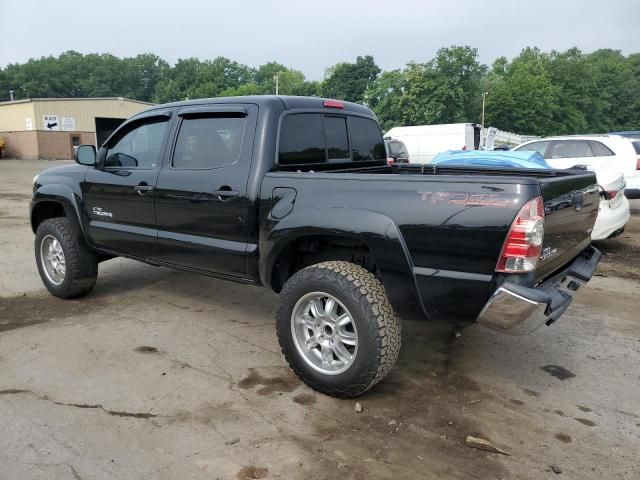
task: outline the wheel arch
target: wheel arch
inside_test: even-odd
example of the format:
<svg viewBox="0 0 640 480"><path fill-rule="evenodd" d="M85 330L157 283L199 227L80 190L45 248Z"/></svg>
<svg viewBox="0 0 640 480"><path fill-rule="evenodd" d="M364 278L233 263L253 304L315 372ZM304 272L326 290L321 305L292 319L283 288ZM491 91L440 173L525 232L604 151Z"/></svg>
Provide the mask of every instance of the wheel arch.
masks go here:
<svg viewBox="0 0 640 480"><path fill-rule="evenodd" d="M79 207L74 193L70 188L63 185L42 185L35 193L30 206L30 222L33 233L36 233L38 226L46 219L60 217L66 217L73 221L84 236L84 226L81 220Z"/></svg>
<svg viewBox="0 0 640 480"><path fill-rule="evenodd" d="M374 273L379 276L395 310L411 310L422 303L416 286L411 259L398 226L392 219L380 213L371 211L340 208L330 208L296 212L286 217L272 228L261 242L261 251L260 276L262 283L276 292L280 290L285 281L298 270L290 269L283 274L282 265L288 265L300 242L310 238L332 239L353 244L371 256L371 262L375 266ZM345 258L332 258L329 254L320 261L335 260L345 260ZM309 227L309 218L313 218L314 224L319 226Z"/></svg>

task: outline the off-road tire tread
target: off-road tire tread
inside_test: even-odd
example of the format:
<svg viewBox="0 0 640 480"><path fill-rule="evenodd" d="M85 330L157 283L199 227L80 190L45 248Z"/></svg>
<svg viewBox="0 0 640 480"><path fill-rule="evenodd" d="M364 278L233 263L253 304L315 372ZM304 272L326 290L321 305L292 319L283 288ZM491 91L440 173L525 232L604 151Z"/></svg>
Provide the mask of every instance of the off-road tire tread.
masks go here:
<svg viewBox="0 0 640 480"><path fill-rule="evenodd" d="M357 380L346 387L340 389L326 386L307 376L303 370L299 368L297 357L292 359L292 355L298 355L293 345L288 351L279 325L290 325L290 312L286 311L285 302L280 301L277 310L277 319L287 316L286 321L277 321L277 332L282 351L291 369L311 388L324 394L340 398L351 398L361 395L381 381L389 372L398 359L401 346L401 324L388 298L382 283L370 272L358 265L344 261L329 261L307 267L297 272L286 282L280 295L284 298L291 294L293 288L303 282L320 280L331 283L360 306L361 311L351 313L363 315L367 319L366 326L370 331L371 351L376 352L367 362ZM359 334L359 342L364 337Z"/></svg>
<svg viewBox="0 0 640 480"><path fill-rule="evenodd" d="M49 291L55 296L66 299L79 297L91 291L96 284L98 272L98 263L97 256L87 245L79 229L75 227L67 217L58 217L45 220L38 227L35 240L36 256L40 255L40 243L43 236L49 233L56 237L61 244L65 255L66 267L66 274L70 281L64 281L61 285L50 288L47 282L42 278ZM44 268L37 257L38 268Z"/></svg>

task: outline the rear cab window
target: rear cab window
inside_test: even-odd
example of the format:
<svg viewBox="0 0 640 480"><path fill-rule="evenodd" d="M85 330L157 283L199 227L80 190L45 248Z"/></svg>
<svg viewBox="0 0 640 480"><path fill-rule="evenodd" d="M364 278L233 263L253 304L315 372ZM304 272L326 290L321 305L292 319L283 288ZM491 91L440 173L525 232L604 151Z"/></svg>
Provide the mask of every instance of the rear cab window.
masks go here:
<svg viewBox="0 0 640 480"><path fill-rule="evenodd" d="M349 114L343 114L315 113L291 113L283 117L280 128L278 163L280 167L307 167L312 166L319 167L329 164L345 164L353 162L369 163L373 162L386 164L386 153L382 133L377 123L372 119Z"/></svg>
<svg viewBox="0 0 640 480"><path fill-rule="evenodd" d="M284 166L295 165L321 164L326 162L325 144L322 120L322 116L317 114L292 114L284 117L281 125L279 149L279 164Z"/></svg>

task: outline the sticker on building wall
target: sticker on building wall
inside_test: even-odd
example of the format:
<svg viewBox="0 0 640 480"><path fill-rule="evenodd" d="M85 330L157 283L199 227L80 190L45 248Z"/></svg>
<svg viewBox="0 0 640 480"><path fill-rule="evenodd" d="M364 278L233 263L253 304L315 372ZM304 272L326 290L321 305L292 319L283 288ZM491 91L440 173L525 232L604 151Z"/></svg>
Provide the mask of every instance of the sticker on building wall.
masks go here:
<svg viewBox="0 0 640 480"><path fill-rule="evenodd" d="M26 130L33 130L33 122L32 118L26 118L25 121L26 126Z"/></svg>
<svg viewBox="0 0 640 480"><path fill-rule="evenodd" d="M55 131L61 130L60 129L60 123L58 115L44 115L43 118L43 126L44 130Z"/></svg>
<svg viewBox="0 0 640 480"><path fill-rule="evenodd" d="M73 118L66 118L64 116L61 120L61 124L63 132L64 131L74 131L76 130L76 126L75 119Z"/></svg>

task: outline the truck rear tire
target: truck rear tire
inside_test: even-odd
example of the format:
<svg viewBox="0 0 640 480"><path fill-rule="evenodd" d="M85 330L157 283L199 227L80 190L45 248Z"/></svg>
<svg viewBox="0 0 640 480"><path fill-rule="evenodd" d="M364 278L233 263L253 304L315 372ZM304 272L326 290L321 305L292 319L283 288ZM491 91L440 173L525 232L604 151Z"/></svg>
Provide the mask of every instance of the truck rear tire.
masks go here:
<svg viewBox="0 0 640 480"><path fill-rule="evenodd" d="M54 296L65 299L77 297L85 294L92 290L97 280L98 268L97 256L86 244L82 235L66 216L44 220L38 227L35 239L35 253L37 266L42 280L49 292Z"/></svg>
<svg viewBox="0 0 640 480"><path fill-rule="evenodd" d="M388 373L397 360L401 346L400 323L388 299L382 284L373 274L358 265L342 261L330 261L311 266L297 272L283 286L277 311L277 333L282 352L293 371L310 387L322 393L339 398L352 398L360 395L381 381Z"/></svg>

